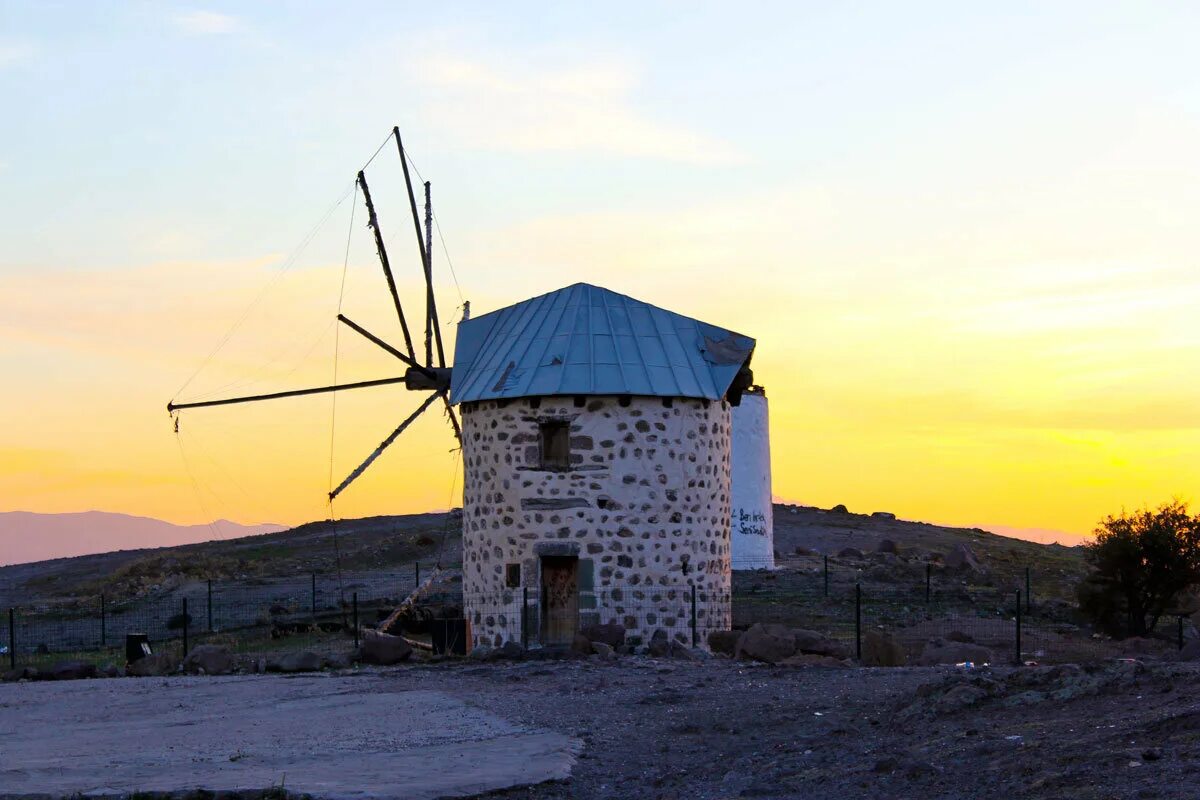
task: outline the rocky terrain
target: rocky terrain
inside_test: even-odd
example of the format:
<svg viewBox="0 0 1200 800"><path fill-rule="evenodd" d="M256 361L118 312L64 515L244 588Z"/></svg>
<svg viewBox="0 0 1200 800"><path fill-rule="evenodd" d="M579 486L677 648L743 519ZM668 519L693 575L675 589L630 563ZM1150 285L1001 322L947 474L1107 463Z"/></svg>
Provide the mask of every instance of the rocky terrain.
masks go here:
<svg viewBox="0 0 1200 800"><path fill-rule="evenodd" d="M583 743L569 779L487 795L493 797L557 800L571 798L865 798L940 798L968 800L985 797L1109 799L1194 797L1200 766L1200 667L1190 663L1119 661L1087 668L1072 665L967 670L953 667L837 668L782 666L720 658L699 661L629 657L610 659L597 656L570 660L418 663L383 669L341 670L335 673L363 683L358 692L440 692L515 724L560 733ZM111 691L150 695L196 678L104 681ZM12 701L13 693L36 684L0 685L0 709Z"/></svg>

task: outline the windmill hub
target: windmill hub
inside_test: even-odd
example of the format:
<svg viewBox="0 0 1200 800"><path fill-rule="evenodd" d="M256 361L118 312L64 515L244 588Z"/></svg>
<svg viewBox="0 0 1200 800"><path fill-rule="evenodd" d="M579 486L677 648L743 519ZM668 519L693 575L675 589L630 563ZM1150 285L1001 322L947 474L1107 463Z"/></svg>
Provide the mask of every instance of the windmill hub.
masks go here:
<svg viewBox="0 0 1200 800"><path fill-rule="evenodd" d="M452 368L417 368L411 367L406 370L404 377L404 384L407 389L415 391L446 391L450 390Z"/></svg>

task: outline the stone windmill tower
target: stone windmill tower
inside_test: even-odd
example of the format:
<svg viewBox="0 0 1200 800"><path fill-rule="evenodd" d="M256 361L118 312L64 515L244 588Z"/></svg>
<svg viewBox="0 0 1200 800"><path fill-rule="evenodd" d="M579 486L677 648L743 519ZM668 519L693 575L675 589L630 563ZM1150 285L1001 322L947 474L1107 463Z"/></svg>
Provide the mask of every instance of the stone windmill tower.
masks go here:
<svg viewBox="0 0 1200 800"><path fill-rule="evenodd" d="M580 283L459 324L449 400L461 410L464 469L463 600L474 643L494 646L523 638L549 645L569 643L580 625L617 622L633 637L648 641L657 634L682 643L705 642L707 630L730 628L731 409L753 381L749 366L754 340L595 286Z"/></svg>
<svg viewBox="0 0 1200 800"><path fill-rule="evenodd" d="M576 284L460 323L452 363L446 363L433 287L431 186L426 182L424 230L399 130L394 128L425 284L424 360L414 344L363 168L356 178L404 343L395 346L339 313L337 320L400 361L404 374L362 381L236 397L168 403L177 428L183 410L282 399L400 384L427 396L354 470L329 492L330 503L352 485L426 411L439 401L462 448L464 462L463 605L475 643L495 645L518 640L568 644L581 626L616 622L634 637L702 643L708 630L730 628L731 512L731 410L752 385L752 339L595 286Z"/></svg>

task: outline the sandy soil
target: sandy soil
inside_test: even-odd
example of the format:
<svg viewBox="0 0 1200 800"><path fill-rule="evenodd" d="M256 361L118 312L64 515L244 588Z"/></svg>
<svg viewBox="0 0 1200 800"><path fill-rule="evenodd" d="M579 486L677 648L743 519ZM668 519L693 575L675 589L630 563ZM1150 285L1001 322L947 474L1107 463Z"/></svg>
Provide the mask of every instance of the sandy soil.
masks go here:
<svg viewBox="0 0 1200 800"><path fill-rule="evenodd" d="M73 717L52 713L70 695L77 704L90 694L108 705L107 691L137 702L150 721L131 751L172 745L171 736L210 737L208 747L176 757L185 769L204 771L204 764L229 758L233 740L214 740L207 724L179 728L176 707L195 708L192 698L207 697L230 715L242 716L234 690L267 697L284 686L296 702L318 704L291 718L295 733L276 729L247 734L248 752L257 752L278 732L290 742L287 787L316 753L363 750L376 762L407 742L410 730L425 744L465 735L471 759L500 731L549 732L583 745L569 779L498 793L511 798L934 798L1193 798L1200 770L1200 667L1189 664L1118 662L1090 669L1068 666L967 671L952 668L836 669L775 667L724 660L689 662L628 658L614 662L593 660L440 664L361 672L337 678L275 678L119 680L0 687L0 729L19 732L17 742L36 736L48 747L62 735L75 736L79 758L91 758L82 741L95 742ZM351 796L364 787L351 770L317 797ZM131 757L112 750L92 763L123 764ZM514 769L526 767L526 754L501 754ZM405 781L431 769L405 761ZM14 699L35 690L49 693L34 705ZM112 728L99 742L125 741Z"/></svg>

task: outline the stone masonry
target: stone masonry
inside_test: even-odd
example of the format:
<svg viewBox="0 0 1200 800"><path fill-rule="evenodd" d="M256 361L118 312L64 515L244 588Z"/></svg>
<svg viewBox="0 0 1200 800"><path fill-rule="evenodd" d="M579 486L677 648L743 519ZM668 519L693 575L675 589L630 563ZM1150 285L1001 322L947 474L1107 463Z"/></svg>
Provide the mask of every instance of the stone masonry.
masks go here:
<svg viewBox="0 0 1200 800"><path fill-rule="evenodd" d="M696 587L697 642L704 647L709 630L730 628L730 410L727 402L683 397L528 397L511 400L488 400L462 404L463 454L465 463L463 557L464 602L474 644L492 646L520 640L523 590L529 594L528 637L537 642L541 557L577 556L580 623L621 622L629 640L647 642L659 631L675 641L691 645L692 586ZM539 431L543 423L569 423L569 468L542 465ZM520 586L510 586L510 571L519 569Z"/></svg>

